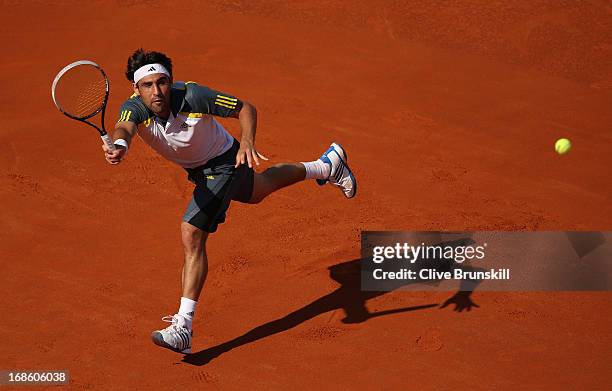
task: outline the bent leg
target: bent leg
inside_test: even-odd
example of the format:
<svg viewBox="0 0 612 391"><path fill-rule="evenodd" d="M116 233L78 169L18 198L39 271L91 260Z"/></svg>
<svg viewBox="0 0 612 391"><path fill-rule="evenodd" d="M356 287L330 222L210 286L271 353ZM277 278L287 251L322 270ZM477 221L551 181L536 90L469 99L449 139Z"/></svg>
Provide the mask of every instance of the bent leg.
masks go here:
<svg viewBox="0 0 612 391"><path fill-rule="evenodd" d="M280 189L304 180L306 175L306 169L302 163L281 163L267 169L262 174L256 173L254 175L253 191L249 203L255 204L261 201L270 194Z"/></svg>
<svg viewBox="0 0 612 391"><path fill-rule="evenodd" d="M208 273L208 262L205 247L208 233L186 222L182 222L181 227L181 233L185 256L182 277L182 296L198 302L199 297Z"/></svg>

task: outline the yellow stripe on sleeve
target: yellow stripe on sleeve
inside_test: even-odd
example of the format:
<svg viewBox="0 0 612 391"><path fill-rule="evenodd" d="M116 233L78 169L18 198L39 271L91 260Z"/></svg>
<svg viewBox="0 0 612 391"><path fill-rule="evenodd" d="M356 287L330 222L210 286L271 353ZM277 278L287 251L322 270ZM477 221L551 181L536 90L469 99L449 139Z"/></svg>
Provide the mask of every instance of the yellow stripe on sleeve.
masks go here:
<svg viewBox="0 0 612 391"><path fill-rule="evenodd" d="M121 122L128 121L131 116L132 112L132 111L125 110L121 112L121 115L118 121L119 122Z"/></svg>
<svg viewBox="0 0 612 391"><path fill-rule="evenodd" d="M220 102L218 103L222 103L233 106L236 106L237 103L236 102L232 102L220 99L216 99L215 103Z"/></svg>
<svg viewBox="0 0 612 391"><path fill-rule="evenodd" d="M215 104L223 104L228 105L234 107L236 107L236 103L232 102L225 101L223 100L217 99L216 101L215 99Z"/></svg>
<svg viewBox="0 0 612 391"><path fill-rule="evenodd" d="M235 109L236 107L237 106L232 106L221 103L219 101L215 101L215 104L221 106L231 109Z"/></svg>
<svg viewBox="0 0 612 391"><path fill-rule="evenodd" d="M233 98L221 95L217 95L217 99L221 99L234 102L237 102L237 99L235 98Z"/></svg>

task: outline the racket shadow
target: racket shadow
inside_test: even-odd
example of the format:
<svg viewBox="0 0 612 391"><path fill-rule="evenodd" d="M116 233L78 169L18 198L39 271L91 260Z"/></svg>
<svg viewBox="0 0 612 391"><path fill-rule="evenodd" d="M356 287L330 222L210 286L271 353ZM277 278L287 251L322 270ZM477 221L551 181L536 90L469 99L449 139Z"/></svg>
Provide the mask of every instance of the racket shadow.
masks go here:
<svg viewBox="0 0 612 391"><path fill-rule="evenodd" d="M283 317L266 323L256 327L242 335L220 344L183 357L183 362L198 366L205 365L214 359L236 348L288 330L322 314L342 309L346 317L340 320L344 323L359 323L364 322L371 318L438 307L438 303L407 307L371 313L367 310L366 301L390 292L384 291L361 291L360 270L360 258L350 261L330 266L330 277L341 284L338 289Z"/></svg>

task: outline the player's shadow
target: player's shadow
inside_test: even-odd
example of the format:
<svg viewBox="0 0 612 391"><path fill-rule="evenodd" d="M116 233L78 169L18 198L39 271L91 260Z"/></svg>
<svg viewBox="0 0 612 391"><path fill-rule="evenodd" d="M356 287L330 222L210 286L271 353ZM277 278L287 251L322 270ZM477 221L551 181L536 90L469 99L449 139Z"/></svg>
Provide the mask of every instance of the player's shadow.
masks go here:
<svg viewBox="0 0 612 391"><path fill-rule="evenodd" d="M478 306L470 300L471 288L468 292L462 284L462 289L442 304L434 303L375 312L369 312L366 306L366 301L385 294L391 291L362 291L360 275L361 271L361 258L337 264L329 267L330 277L341 285L338 289L287 315L254 328L244 334L233 339L189 355L184 356L183 362L199 366L204 365L223 354L233 349L290 329L319 315L340 309L344 311L345 317L340 320L344 323L360 323L372 318L405 312L429 309L440 306L442 308L451 304L455 304L455 310L469 309L473 306ZM417 283L421 281L404 281L391 288L392 291L410 283ZM465 242L454 241L452 245L458 245Z"/></svg>

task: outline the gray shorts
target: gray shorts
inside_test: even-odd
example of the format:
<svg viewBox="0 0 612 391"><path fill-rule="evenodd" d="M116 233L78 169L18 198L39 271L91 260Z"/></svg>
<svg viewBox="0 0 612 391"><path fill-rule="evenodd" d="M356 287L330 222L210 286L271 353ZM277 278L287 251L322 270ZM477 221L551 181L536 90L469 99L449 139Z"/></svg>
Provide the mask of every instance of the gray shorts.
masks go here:
<svg viewBox="0 0 612 391"><path fill-rule="evenodd" d="M231 201L248 202L252 195L254 179L254 170L243 163L239 168L235 169L236 155L240 145L236 139L231 147L227 152L212 159L202 166L191 169L186 169L190 181L196 185L191 200L183 217L184 221L206 232L212 233L217 230L218 225L225 221L226 213Z"/></svg>

